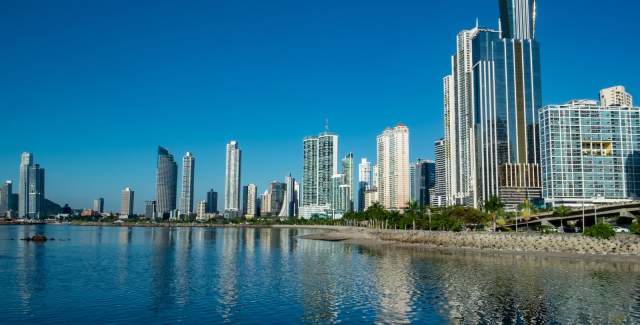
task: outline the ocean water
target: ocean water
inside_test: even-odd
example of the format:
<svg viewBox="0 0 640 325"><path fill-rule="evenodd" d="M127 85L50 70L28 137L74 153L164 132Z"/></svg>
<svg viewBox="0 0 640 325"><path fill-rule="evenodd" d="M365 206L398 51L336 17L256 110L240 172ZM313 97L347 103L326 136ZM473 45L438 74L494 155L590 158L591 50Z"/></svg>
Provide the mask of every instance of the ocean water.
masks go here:
<svg viewBox="0 0 640 325"><path fill-rule="evenodd" d="M440 252L375 245L366 246L299 239L299 235L309 234L315 230L268 228L164 228L88 227L63 225L0 226L0 323L4 324L203 323L264 324L360 324L364 323L397 324L409 323L440 324L452 323L461 324L590 324L640 324L640 265L632 262L604 262L510 255ZM43 243L26 242L18 239L40 233L56 240Z"/></svg>

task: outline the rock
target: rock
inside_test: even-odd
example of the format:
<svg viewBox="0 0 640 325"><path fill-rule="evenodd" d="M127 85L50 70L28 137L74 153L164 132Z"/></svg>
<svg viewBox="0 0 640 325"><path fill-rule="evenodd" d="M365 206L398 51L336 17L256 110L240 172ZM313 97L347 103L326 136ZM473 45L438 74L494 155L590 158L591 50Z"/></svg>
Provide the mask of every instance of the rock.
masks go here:
<svg viewBox="0 0 640 325"><path fill-rule="evenodd" d="M46 236L39 234L37 234L31 237L31 241L40 242L44 242L48 240Z"/></svg>

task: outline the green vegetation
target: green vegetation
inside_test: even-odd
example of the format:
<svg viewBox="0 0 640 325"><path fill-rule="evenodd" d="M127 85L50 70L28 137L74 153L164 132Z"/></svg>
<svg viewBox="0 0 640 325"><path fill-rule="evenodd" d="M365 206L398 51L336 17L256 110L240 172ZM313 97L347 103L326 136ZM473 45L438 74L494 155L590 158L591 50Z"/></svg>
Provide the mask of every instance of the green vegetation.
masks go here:
<svg viewBox="0 0 640 325"><path fill-rule="evenodd" d="M615 236L615 232L613 228L610 224L602 222L599 223L591 227L586 228L585 231L585 235L591 237L603 239L608 239Z"/></svg>
<svg viewBox="0 0 640 325"><path fill-rule="evenodd" d="M630 232L634 234L640 235L640 220L637 220L636 222L632 224L630 228Z"/></svg>

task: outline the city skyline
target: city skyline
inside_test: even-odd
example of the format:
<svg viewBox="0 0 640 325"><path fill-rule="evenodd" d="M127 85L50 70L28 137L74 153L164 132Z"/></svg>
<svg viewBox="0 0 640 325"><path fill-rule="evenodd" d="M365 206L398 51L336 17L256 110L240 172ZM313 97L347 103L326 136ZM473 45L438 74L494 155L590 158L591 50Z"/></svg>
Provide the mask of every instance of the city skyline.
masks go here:
<svg viewBox="0 0 640 325"><path fill-rule="evenodd" d="M105 210L118 211L119 191L128 185L136 189L136 212L142 212L143 202L154 198L153 165L153 149L158 144L166 145L176 155L189 151L194 152L203 163L196 176L195 201L202 200L210 187L222 193L224 163L219 147L233 137L241 142L246 153L243 178L263 189L271 179L280 179L290 172L298 179L302 179L299 145L301 136L314 133L328 117L333 131L341 135L341 147L354 152L356 162L362 157L375 158L375 145L370 140L385 126L400 122L407 124L412 132L411 159L434 159L432 142L442 135L440 77L448 71L448 57L453 50L451 40L459 30L471 28L477 16L481 26L496 27L498 5L493 1L463 4L469 9L446 15L448 20L437 19L428 23L431 12L418 10L420 18L409 17L408 22L416 31L403 25L383 36L387 37L408 34L411 39L392 45L403 47L402 60L408 54L407 47L418 50L416 54L423 56L418 76L406 73L403 65L377 71L384 75L400 70L403 75L396 75L390 80L414 87L410 92L403 92L374 78L377 85L357 78L368 90L381 88L392 97L382 101L382 105L370 105L370 101L381 101L380 95L370 91L354 91L345 103L350 105L333 108L333 102L312 102L317 96L298 98L294 106L310 114L302 118L291 109L270 111L275 118L262 118L261 107L248 102L235 106L223 101L214 106L188 102L185 109L189 114L176 114L183 103L172 97L157 109L165 115L184 120L179 115L189 116L195 130L195 117L217 115L223 119L239 108L254 106L249 112L258 114L260 123L249 121L240 129L235 121L228 126L216 125L219 129L214 135L192 130L188 139L144 131L136 115L148 118L148 110L117 107L131 98L132 105L155 106L148 92L117 94L107 83L104 91L89 92L90 96L78 97L83 111L78 110L70 98L42 91L61 77L56 74L25 87L19 76L10 72L1 82L7 91L8 117L10 136L0 143L5 150L0 157L1 180L12 180L17 193L19 180L16 162L23 151L32 152L47 170L47 198L60 204L68 203L73 207L90 207L94 197L105 197ZM563 103L573 98L591 98L599 89L619 84L625 85L630 93L638 93L637 68L625 55L590 47L591 55L584 58L576 44L593 44L594 40L606 36L612 41L626 39L624 28L620 36L610 33L618 24L613 21L603 30L587 26L573 27L559 17L569 7L584 17L597 10L590 4L566 2L559 4L544 1L538 3L540 15L535 36L543 41L542 51L544 92L543 105ZM99 111L105 125L124 116L125 121L139 129L126 132L112 132L100 125L82 126L72 128L56 127L56 132L46 132L44 128L19 138L14 137L26 116L35 116L34 125L39 126L46 122L61 125L67 116L76 124ZM286 119L297 123L294 130L286 134L282 131L266 131L266 126L288 114L296 117ZM8 45L10 62L19 67L23 62L19 55L29 51L18 43ZM621 3L616 6L616 16L621 20L638 5ZM15 96L26 91L39 94L39 101L18 102ZM345 30L349 35L379 36L349 24ZM378 3L363 19L374 19L388 8ZM267 149L277 148L281 159L261 159ZM378 60L392 51L386 46L377 49L372 55ZM85 141L102 144L100 153L87 151ZM584 65L595 71L586 82L580 78ZM78 80L63 79L60 84L72 91ZM336 39L334 35L326 38L322 48L332 49ZM352 59L352 53L340 51L329 58L343 57ZM554 29L562 29L571 39L552 35ZM571 62L554 58L558 52L574 58ZM324 83L322 90L341 93L340 89ZM372 77L355 67L350 74ZM77 78L85 75L71 68L70 75ZM417 4L404 4L399 11L408 7L425 8ZM31 35L32 43L49 41ZM287 102L287 98L276 92L278 102ZM597 8L598 15L608 13L609 8ZM154 114L154 124L167 122ZM416 109L424 113L425 118L415 118ZM129 159L126 168L120 168L123 157ZM258 99L263 100L269 92L258 92ZM101 85L97 80L88 80L87 85ZM354 84L354 77L339 76ZM599 55L607 59L588 60ZM579 85L565 85L579 79ZM445 14L451 9L437 7ZM343 109L349 109L351 114L343 114ZM434 26L439 28L437 33L430 29ZM72 62L61 62L61 68ZM381 108L394 108L386 112ZM157 99L167 99L165 94ZM87 99L94 105L86 105ZM132 109L133 115L125 115Z"/></svg>

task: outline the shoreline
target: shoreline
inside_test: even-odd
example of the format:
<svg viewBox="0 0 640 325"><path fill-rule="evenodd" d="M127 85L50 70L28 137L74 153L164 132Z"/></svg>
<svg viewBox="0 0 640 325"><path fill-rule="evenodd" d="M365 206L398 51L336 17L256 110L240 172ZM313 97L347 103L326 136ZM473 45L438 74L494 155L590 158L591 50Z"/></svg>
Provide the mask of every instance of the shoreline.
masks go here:
<svg viewBox="0 0 640 325"><path fill-rule="evenodd" d="M188 228L258 228L303 229L319 230L321 232L300 236L299 239L333 242L364 246L370 248L391 247L409 249L420 251L434 251L446 253L467 253L489 255L532 256L576 260L630 262L640 263L640 236L636 235L619 234L614 238L607 240L596 239L578 234L541 234L536 232L504 233L476 232L448 232L417 230L395 230L323 225L297 225L211 224L185 223L135 223L71 222L69 223L0 223L0 225L62 225L96 227Z"/></svg>

